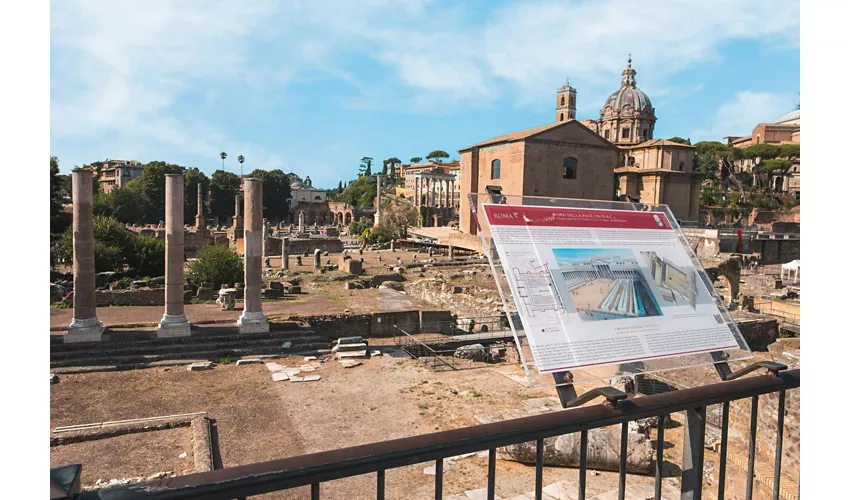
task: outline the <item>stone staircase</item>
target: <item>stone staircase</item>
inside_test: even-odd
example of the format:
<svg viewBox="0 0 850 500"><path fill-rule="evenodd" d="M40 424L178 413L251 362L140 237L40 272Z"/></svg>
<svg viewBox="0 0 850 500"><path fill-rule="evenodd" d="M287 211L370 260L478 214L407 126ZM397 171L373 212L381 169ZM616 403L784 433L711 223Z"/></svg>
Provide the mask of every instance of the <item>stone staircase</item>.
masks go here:
<svg viewBox="0 0 850 500"><path fill-rule="evenodd" d="M240 334L234 326L206 326L194 329L191 337L156 339L156 330L108 331L101 342L63 344L61 335L51 335L50 365L52 369L76 367L108 367L121 370L147 367L154 363L165 364L175 364L181 360L205 360L218 361L223 358L233 359L250 356L309 355L326 354L332 346L330 338L294 323L274 323L270 333Z"/></svg>
<svg viewBox="0 0 850 500"><path fill-rule="evenodd" d="M360 336L355 336L351 337L341 337L336 341L336 345L332 348L332 352L338 360L351 359L365 359L370 357L368 345Z"/></svg>

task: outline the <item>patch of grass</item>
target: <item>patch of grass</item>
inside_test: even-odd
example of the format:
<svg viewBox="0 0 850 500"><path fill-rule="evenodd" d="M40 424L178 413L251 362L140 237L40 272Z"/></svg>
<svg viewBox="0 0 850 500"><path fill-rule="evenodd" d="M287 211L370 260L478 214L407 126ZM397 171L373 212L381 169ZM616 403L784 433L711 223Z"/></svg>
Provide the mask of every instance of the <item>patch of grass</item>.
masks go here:
<svg viewBox="0 0 850 500"><path fill-rule="evenodd" d="M428 404L424 403L420 403L417 405L419 409L423 409L424 410L429 408Z"/></svg>
<svg viewBox="0 0 850 500"><path fill-rule="evenodd" d="M224 356L219 360L219 364L224 365L232 364L232 358L231 360L230 356Z"/></svg>
<svg viewBox="0 0 850 500"><path fill-rule="evenodd" d="M57 310L68 309L72 306L68 304L63 302L61 302L57 303L51 304L50 308L53 310Z"/></svg>
<svg viewBox="0 0 850 500"><path fill-rule="evenodd" d="M473 397L477 398L482 396L482 394L476 391L474 391L472 395Z"/></svg>

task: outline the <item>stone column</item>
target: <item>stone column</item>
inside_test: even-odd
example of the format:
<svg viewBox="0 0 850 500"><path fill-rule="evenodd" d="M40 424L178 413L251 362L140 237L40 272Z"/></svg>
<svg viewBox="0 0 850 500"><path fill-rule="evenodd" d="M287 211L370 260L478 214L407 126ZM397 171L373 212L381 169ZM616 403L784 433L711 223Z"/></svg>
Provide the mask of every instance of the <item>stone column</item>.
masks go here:
<svg viewBox="0 0 850 500"><path fill-rule="evenodd" d="M419 178L415 176L414 181L414 206L418 207L419 205L420 198L419 197Z"/></svg>
<svg viewBox="0 0 850 500"><path fill-rule="evenodd" d="M298 222L298 229L299 233L301 233L305 232L306 228L305 227L305 215L303 211L299 211Z"/></svg>
<svg viewBox="0 0 850 500"><path fill-rule="evenodd" d="M78 342L100 341L104 329L96 314L96 308L93 218L93 186L92 171L83 169L73 169L72 174L73 223L73 274L74 298L73 302L74 312L72 321L64 338L65 343Z"/></svg>
<svg viewBox="0 0 850 500"><path fill-rule="evenodd" d="M429 206L433 207L437 207L436 200L436 181L435 179L431 179L429 180L430 192L430 204Z"/></svg>
<svg viewBox="0 0 850 500"><path fill-rule="evenodd" d="M243 312L237 322L240 333L263 333L269 331L269 325L262 311L262 235L262 183L261 179L247 178L244 181L245 205L244 265L245 281L244 304Z"/></svg>
<svg viewBox="0 0 850 500"><path fill-rule="evenodd" d="M321 268L321 250L317 248L314 252L314 268L317 269Z"/></svg>
<svg viewBox="0 0 850 500"><path fill-rule="evenodd" d="M289 268L287 243L288 245L288 238L282 237L281 246L282 244L282 255L281 253L282 269L287 271Z"/></svg>
<svg viewBox="0 0 850 500"><path fill-rule="evenodd" d="M237 192L235 199L235 214L233 218L234 236L234 240L238 239L239 233L243 227L243 220L241 215L240 204L241 195Z"/></svg>
<svg viewBox="0 0 850 500"><path fill-rule="evenodd" d="M381 211L381 175L376 175L377 187L376 204L375 223L376 225L380 225Z"/></svg>
<svg viewBox="0 0 850 500"><path fill-rule="evenodd" d="M165 290L165 313L162 318L157 333L158 338L190 336L190 325L184 312L184 227L183 223L184 209L184 174L165 174L166 253L165 269L166 273Z"/></svg>
<svg viewBox="0 0 850 500"><path fill-rule="evenodd" d="M206 230L206 226L205 219L203 213L203 198L202 185L199 181L197 191L197 211L195 225L198 233Z"/></svg>
<svg viewBox="0 0 850 500"><path fill-rule="evenodd" d="M448 255L450 259L454 259L455 258L454 247L455 246L449 245L448 250Z"/></svg>

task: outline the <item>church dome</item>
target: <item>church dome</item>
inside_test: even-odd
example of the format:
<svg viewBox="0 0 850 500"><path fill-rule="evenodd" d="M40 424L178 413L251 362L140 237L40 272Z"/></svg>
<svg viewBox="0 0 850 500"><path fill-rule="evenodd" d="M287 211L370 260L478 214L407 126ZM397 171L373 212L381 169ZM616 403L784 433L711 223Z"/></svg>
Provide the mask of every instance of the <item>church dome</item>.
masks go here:
<svg viewBox="0 0 850 500"><path fill-rule="evenodd" d="M623 78L620 89L615 92L607 99L603 108L606 110L610 107L612 111L618 114L627 107L631 107L633 111L641 112L654 113L650 99L644 92L637 88L635 79L636 71L631 68L631 58L629 58L627 69L623 71Z"/></svg>
<svg viewBox="0 0 850 500"><path fill-rule="evenodd" d="M800 124L800 111L798 106L798 108L786 114L774 121L775 124Z"/></svg>
<svg viewBox="0 0 850 500"><path fill-rule="evenodd" d="M296 180L291 183L291 187L302 187L303 185L301 181L297 180Z"/></svg>

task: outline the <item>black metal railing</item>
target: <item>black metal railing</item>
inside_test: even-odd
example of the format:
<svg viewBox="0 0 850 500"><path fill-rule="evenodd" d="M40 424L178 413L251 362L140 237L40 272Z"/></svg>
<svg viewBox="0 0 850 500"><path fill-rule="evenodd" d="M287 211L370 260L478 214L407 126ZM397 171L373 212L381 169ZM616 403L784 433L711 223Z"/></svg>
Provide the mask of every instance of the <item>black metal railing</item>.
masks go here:
<svg viewBox="0 0 850 500"><path fill-rule="evenodd" d="M717 498L723 500L725 494L726 462L730 402L751 398L748 475L746 498L752 498L757 424L758 396L778 392L779 399L773 498L779 499L785 392L800 387L800 370L773 370L767 375L751 376L709 385L642 397L631 398L611 387L596 393L607 400L602 404L428 434L165 479L134 485L53 497L80 500L124 500L233 499L310 485L312 500L320 499L320 483L365 474L376 474L376 499L384 499L386 471L413 464L436 461L435 499L442 499L443 460L464 453L489 451L487 488L489 500L494 498L496 448L536 441L535 498L542 498L543 439L571 433L581 433L578 499L585 499L586 481L588 430L613 425L621 425L622 433L619 469L619 499L625 497L628 422L658 416L657 459L663 461L664 421L670 413L687 411L685 457L682 467L682 489L690 498L701 499L706 410L709 405L722 404L723 413L719 468L720 481ZM655 498L661 498L661 466L655 466Z"/></svg>

